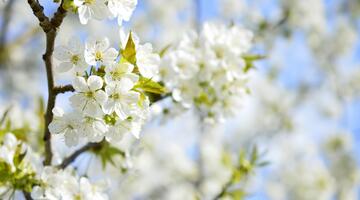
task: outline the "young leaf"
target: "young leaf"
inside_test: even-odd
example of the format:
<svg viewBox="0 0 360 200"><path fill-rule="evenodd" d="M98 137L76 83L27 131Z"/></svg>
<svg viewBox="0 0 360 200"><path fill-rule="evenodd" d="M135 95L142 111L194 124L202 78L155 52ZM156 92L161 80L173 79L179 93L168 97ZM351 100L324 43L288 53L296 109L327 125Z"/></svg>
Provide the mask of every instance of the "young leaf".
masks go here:
<svg viewBox="0 0 360 200"><path fill-rule="evenodd" d="M122 59L124 59L130 63L134 65L136 64L136 47L134 41L133 42L132 32L130 32L129 36L125 49L121 50Z"/></svg>
<svg viewBox="0 0 360 200"><path fill-rule="evenodd" d="M158 94L162 94L166 93L166 89L160 84L156 82L151 79L143 77L140 77L139 81L138 82L134 87L134 89L138 90L139 89L145 92L153 93Z"/></svg>
<svg viewBox="0 0 360 200"><path fill-rule="evenodd" d="M266 57L263 55L243 55L243 59L245 60L245 64L246 64L243 70L245 73L249 71L250 69L254 68L254 66L253 62L255 61L264 59Z"/></svg>
<svg viewBox="0 0 360 200"><path fill-rule="evenodd" d="M100 157L102 163L102 167L105 168L108 163L113 164L111 165L116 166L114 159L115 156L119 156L123 158L125 157L125 152L124 152L117 148L112 146L108 143L107 142L103 142L103 145L100 147L101 148L94 151L96 155Z"/></svg>

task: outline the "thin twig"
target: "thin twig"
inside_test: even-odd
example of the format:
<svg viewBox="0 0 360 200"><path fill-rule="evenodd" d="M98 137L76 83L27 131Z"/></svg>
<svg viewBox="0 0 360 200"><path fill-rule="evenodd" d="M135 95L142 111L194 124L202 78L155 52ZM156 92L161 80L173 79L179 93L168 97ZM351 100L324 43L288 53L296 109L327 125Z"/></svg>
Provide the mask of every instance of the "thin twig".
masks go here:
<svg viewBox="0 0 360 200"><path fill-rule="evenodd" d="M4 123L9 113L12 108L12 106L9 106L5 111L2 116L0 120L0 125L1 127Z"/></svg>
<svg viewBox="0 0 360 200"><path fill-rule="evenodd" d="M214 200L217 200L223 197L224 197L224 196L229 188L232 184L231 179L222 187L222 189L214 198Z"/></svg>
<svg viewBox="0 0 360 200"><path fill-rule="evenodd" d="M101 142L99 143L89 143L84 146L81 148L77 150L72 154L68 157L64 159L62 163L57 167L63 169L65 168L73 162L75 161L78 156L85 152L96 148L101 147L102 143Z"/></svg>
<svg viewBox="0 0 360 200"><path fill-rule="evenodd" d="M30 193L23 191L24 196L26 200L32 200L32 198L30 194Z"/></svg>
<svg viewBox="0 0 360 200"><path fill-rule="evenodd" d="M56 97L58 93L55 87L54 80L53 70L52 57L54 50L55 40L57 33L57 31L66 15L66 10L62 8L63 2L62 2L57 10L54 15L52 19L50 19L45 15L43 11L43 7L41 6L37 0L27 0L34 14L38 19L40 23L40 27L42 28L46 35L46 50L43 56L44 64L45 62L46 69L48 88L48 97L47 108L45 116L45 127L44 131L45 151L45 156L44 165L50 165L52 160L51 139L51 134L48 127L52 120L53 116L52 109L55 107Z"/></svg>
<svg viewBox="0 0 360 200"><path fill-rule="evenodd" d="M54 89L55 93L57 94L69 92L74 92L75 90L72 85L65 85L63 86L56 86Z"/></svg>
<svg viewBox="0 0 360 200"><path fill-rule="evenodd" d="M40 27L44 30L45 34L46 33L52 30L52 26L49 19L44 13L43 11L44 9L37 0L28 0L28 4L29 4L35 16L38 18Z"/></svg>

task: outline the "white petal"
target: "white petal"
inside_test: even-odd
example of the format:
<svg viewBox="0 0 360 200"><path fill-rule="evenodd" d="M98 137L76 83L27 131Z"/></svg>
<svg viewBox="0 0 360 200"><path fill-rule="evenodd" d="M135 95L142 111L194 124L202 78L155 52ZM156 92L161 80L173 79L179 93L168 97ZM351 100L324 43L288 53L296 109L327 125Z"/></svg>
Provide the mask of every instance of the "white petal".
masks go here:
<svg viewBox="0 0 360 200"><path fill-rule="evenodd" d="M84 57L87 64L92 65L96 65L97 62L96 61L95 57L95 53L91 51L87 51L87 49L84 54Z"/></svg>
<svg viewBox="0 0 360 200"><path fill-rule="evenodd" d="M89 19L91 19L91 11L89 7L84 5L83 5L79 7L78 8L79 19L82 25L83 24L87 24Z"/></svg>
<svg viewBox="0 0 360 200"><path fill-rule="evenodd" d="M115 102L111 100L107 101L104 103L103 109L106 114L110 114L114 112L114 110Z"/></svg>
<svg viewBox="0 0 360 200"><path fill-rule="evenodd" d="M103 82L102 78L98 76L93 75L89 77L87 81L87 83L91 91L94 91L99 89L102 88L103 84Z"/></svg>
<svg viewBox="0 0 360 200"><path fill-rule="evenodd" d="M102 0L97 0L97 2L92 6L91 7L95 19L102 20L104 19L110 14L107 6L106 6L104 1Z"/></svg>
<svg viewBox="0 0 360 200"><path fill-rule="evenodd" d="M134 69L134 65L133 65L130 63L121 63L119 67L121 67L121 71L125 72L126 73L131 73Z"/></svg>
<svg viewBox="0 0 360 200"><path fill-rule="evenodd" d="M72 107L78 110L79 110L83 111L81 110L85 109L86 104L87 106L88 99L81 94L76 94L72 96L69 99L71 103Z"/></svg>
<svg viewBox="0 0 360 200"><path fill-rule="evenodd" d="M134 82L131 80L127 78L122 78L119 83L119 90L123 92L126 92L130 90L134 87Z"/></svg>
<svg viewBox="0 0 360 200"><path fill-rule="evenodd" d="M126 109L125 111L119 103L115 105L115 112L121 120L124 120L128 118L129 114L129 113L126 112Z"/></svg>
<svg viewBox="0 0 360 200"><path fill-rule="evenodd" d="M97 91L95 94L95 98L97 102L101 105L102 105L106 102L108 98L105 92L101 90Z"/></svg>
<svg viewBox="0 0 360 200"><path fill-rule="evenodd" d="M140 94L137 92L133 91L129 91L126 96L126 103L130 104L138 102L139 98L140 98Z"/></svg>
<svg viewBox="0 0 360 200"><path fill-rule="evenodd" d="M58 73L62 73L67 72L72 69L73 65L71 62L64 62L60 63L56 68L56 70Z"/></svg>
<svg viewBox="0 0 360 200"><path fill-rule="evenodd" d="M65 144L69 147L76 146L78 144L79 140L79 136L77 132L78 131L68 131L65 135Z"/></svg>
<svg viewBox="0 0 360 200"><path fill-rule="evenodd" d="M74 37L68 41L68 45L70 50L71 50L73 54L82 54L84 50L83 45L78 37Z"/></svg>
<svg viewBox="0 0 360 200"><path fill-rule="evenodd" d="M72 54L71 53L67 47L63 46L57 46L54 51L54 57L59 60L64 61L69 61L71 57Z"/></svg>
<svg viewBox="0 0 360 200"><path fill-rule="evenodd" d="M54 107L52 110L52 112L54 115L54 116L58 117L62 117L64 114L64 112L62 108L58 107Z"/></svg>
<svg viewBox="0 0 360 200"><path fill-rule="evenodd" d="M93 117L97 117L101 115L102 113L102 111L99 104L96 102L92 100L90 100L89 102L88 100L86 107L84 109L84 113L88 115Z"/></svg>
<svg viewBox="0 0 360 200"><path fill-rule="evenodd" d="M95 49L102 52L106 51L110 45L109 39L105 37L104 38L97 40L96 39L95 45Z"/></svg>
<svg viewBox="0 0 360 200"><path fill-rule="evenodd" d="M72 84L74 88L77 92L85 92L89 91L88 85L85 79L85 78L78 76L76 77L75 77L72 83Z"/></svg>
<svg viewBox="0 0 360 200"><path fill-rule="evenodd" d="M61 119L57 120L54 120L50 123L48 127L50 132L50 133L55 134L61 134L66 128L67 127L66 124L64 124L61 120Z"/></svg>
<svg viewBox="0 0 360 200"><path fill-rule="evenodd" d="M106 63L111 63L115 61L118 55L118 51L117 50L113 48L109 48L108 50L104 52L103 57L103 62Z"/></svg>

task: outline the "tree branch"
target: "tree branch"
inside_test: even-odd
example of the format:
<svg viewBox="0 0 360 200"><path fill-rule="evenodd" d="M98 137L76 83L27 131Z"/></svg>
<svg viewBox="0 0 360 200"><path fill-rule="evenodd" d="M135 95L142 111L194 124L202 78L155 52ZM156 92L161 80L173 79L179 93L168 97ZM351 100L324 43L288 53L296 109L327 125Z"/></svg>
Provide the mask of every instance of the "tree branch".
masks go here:
<svg viewBox="0 0 360 200"><path fill-rule="evenodd" d="M72 85L65 85L63 86L58 86L54 88L56 94L64 93L69 92L74 92L75 90Z"/></svg>
<svg viewBox="0 0 360 200"><path fill-rule="evenodd" d="M52 19L50 19L45 15L43 11L43 7L41 6L37 0L27 0L34 14L38 19L40 23L41 28L42 28L46 35L46 50L43 56L44 64L45 62L46 69L48 88L48 97L47 108L45 116L45 127L44 131L45 151L45 156L44 165L50 165L52 160L51 139L51 134L48 128L49 125L53 119L53 115L52 110L54 108L58 91L55 86L54 82L53 69L52 59L57 31L66 15L66 10L63 9L63 1L57 10L54 15Z"/></svg>
<svg viewBox="0 0 360 200"><path fill-rule="evenodd" d="M41 6L37 0L28 0L28 4L29 4L35 16L38 18L40 27L44 30L45 33L50 32L48 31L52 30L52 26L48 17L46 16L45 15L43 11L44 8Z"/></svg>
<svg viewBox="0 0 360 200"><path fill-rule="evenodd" d="M95 148L101 147L102 143L100 142L98 143L89 143L84 146L81 148L77 150L72 154L68 157L64 159L62 163L59 166L58 164L58 168L64 169L65 168L69 165L76 160L77 157L83 153L92 149L97 149Z"/></svg>
<svg viewBox="0 0 360 200"><path fill-rule="evenodd" d="M33 200L30 193L23 191L23 194L26 200Z"/></svg>

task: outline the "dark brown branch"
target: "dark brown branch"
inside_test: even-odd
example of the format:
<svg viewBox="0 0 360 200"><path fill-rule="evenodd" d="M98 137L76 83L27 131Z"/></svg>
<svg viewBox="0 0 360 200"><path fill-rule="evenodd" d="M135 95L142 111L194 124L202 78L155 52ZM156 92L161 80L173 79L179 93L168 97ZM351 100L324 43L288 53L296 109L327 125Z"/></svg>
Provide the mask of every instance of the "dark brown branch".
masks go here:
<svg viewBox="0 0 360 200"><path fill-rule="evenodd" d="M66 15L66 11L62 7L62 2L60 5L52 19L50 19L45 15L43 11L43 7L41 6L37 0L27 0L34 14L38 19L40 23L41 28L42 28L46 35L46 50L43 56L43 58L46 68L47 79L48 85L48 99L47 108L45 116L45 127L44 131L45 151L45 156L44 165L50 165L52 160L51 139L51 134L48 128L49 125L53 119L53 115L52 110L55 107L56 97L58 93L55 87L54 80L52 59L57 31Z"/></svg>
<svg viewBox="0 0 360 200"><path fill-rule="evenodd" d="M39 3L37 0L28 0L28 4L29 4L35 16L38 18L40 26L44 31L46 33L52 30L52 26L48 17L46 16L45 15L43 11L44 9Z"/></svg>
<svg viewBox="0 0 360 200"><path fill-rule="evenodd" d="M54 80L52 62L52 57L54 49L54 43L56 35L56 31L52 30L50 32L46 33L46 53L42 56L46 66L46 70L48 85L48 99L47 108L45 116L45 128L44 132L45 150L45 159L44 163L45 165L49 165L50 164L52 159L51 140L51 135L48 126L51 122L53 120L53 116L52 109L54 108L56 100L56 94L54 88Z"/></svg>
<svg viewBox="0 0 360 200"><path fill-rule="evenodd" d="M63 86L56 86L54 89L56 94L64 93L69 92L74 92L75 90L72 85L65 85Z"/></svg>
<svg viewBox="0 0 360 200"><path fill-rule="evenodd" d="M63 20L65 17L67 12L63 7L63 2L61 2L61 3L54 15L50 22L52 24L52 28L57 29L61 25Z"/></svg>
<svg viewBox="0 0 360 200"><path fill-rule="evenodd" d="M23 191L24 196L26 200L33 200L30 194L30 193Z"/></svg>
<svg viewBox="0 0 360 200"><path fill-rule="evenodd" d="M99 143L89 143L84 146L81 148L77 150L72 154L68 157L64 159L62 163L59 166L58 164L58 168L64 169L65 168L69 165L76 160L77 157L83 153L92 149L97 149L95 148L101 147L102 143L101 142Z"/></svg>

